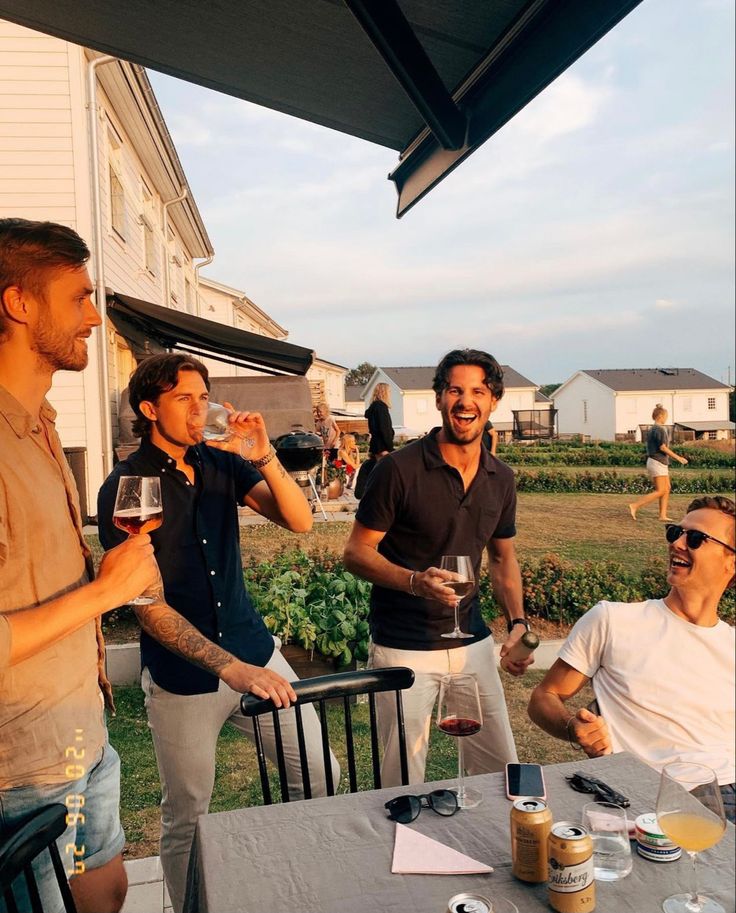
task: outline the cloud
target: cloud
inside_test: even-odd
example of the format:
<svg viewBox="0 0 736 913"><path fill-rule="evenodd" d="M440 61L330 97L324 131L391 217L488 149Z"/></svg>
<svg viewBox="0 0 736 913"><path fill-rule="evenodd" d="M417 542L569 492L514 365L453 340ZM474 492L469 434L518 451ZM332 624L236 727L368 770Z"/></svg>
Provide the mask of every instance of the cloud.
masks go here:
<svg viewBox="0 0 736 913"><path fill-rule="evenodd" d="M613 91L609 86L593 84L572 73L567 72L561 76L529 105L518 117L518 125L520 130L541 142L546 142L557 137L574 132L593 125L596 121L606 103L613 97ZM613 76L613 68L609 67L606 71Z"/></svg>
<svg viewBox="0 0 736 913"><path fill-rule="evenodd" d="M664 298L657 298L654 305L656 309L665 310L669 310L677 308L678 306L673 300Z"/></svg>

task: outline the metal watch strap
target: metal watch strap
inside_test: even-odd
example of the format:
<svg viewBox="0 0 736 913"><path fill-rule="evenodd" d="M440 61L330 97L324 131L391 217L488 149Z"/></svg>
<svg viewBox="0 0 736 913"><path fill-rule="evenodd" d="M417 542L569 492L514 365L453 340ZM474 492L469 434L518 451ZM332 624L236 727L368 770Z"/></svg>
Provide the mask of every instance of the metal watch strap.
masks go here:
<svg viewBox="0 0 736 913"><path fill-rule="evenodd" d="M517 624L523 624L527 631L531 630L530 629L530 625L528 621L524 618L513 618L507 624L507 629L510 634L513 628Z"/></svg>
<svg viewBox="0 0 736 913"><path fill-rule="evenodd" d="M250 460L251 465L254 469L259 470L264 467L276 457L276 452L272 446L271 446L267 454L256 460Z"/></svg>

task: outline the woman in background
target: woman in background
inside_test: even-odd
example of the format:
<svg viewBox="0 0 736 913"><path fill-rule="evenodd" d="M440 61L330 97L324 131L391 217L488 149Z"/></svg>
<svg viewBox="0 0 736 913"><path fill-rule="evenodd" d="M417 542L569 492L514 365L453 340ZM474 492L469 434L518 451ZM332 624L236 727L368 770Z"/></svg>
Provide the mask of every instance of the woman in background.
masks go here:
<svg viewBox="0 0 736 913"><path fill-rule="evenodd" d="M388 383L378 383L374 390L371 404L365 412L365 416L368 421L368 428L370 433L369 454L377 460L394 450L393 444L394 434L389 408L390 404L390 392Z"/></svg>
<svg viewBox="0 0 736 913"><path fill-rule="evenodd" d="M654 488L653 492L628 505L632 518L636 521L638 509L653 501L659 500L659 520L663 522L671 522L671 518L667 514L668 504L671 487L669 475L669 463L671 458L676 460L685 466L689 460L674 453L669 447L669 434L665 424L669 415L661 404L657 404L652 414L654 422L647 435L647 458L646 467Z"/></svg>

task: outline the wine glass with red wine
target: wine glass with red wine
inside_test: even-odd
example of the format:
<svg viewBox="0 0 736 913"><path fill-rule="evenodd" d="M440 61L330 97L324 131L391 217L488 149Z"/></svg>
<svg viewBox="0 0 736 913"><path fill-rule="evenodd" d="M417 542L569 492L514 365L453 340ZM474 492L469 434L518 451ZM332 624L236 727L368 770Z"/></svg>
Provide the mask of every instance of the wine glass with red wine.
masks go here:
<svg viewBox="0 0 736 913"><path fill-rule="evenodd" d="M113 524L130 535L148 533L159 528L163 521L163 514L160 481L158 477L129 476L120 478L113 515ZM154 596L143 593L130 602L136 605L146 605L154 602Z"/></svg>
<svg viewBox="0 0 736 913"><path fill-rule="evenodd" d="M480 804L482 800L481 792L465 787L464 778L463 749L463 738L477 734L482 726L482 714L477 682L475 675L466 673L451 673L441 678L437 718L437 726L441 731L458 739L458 804L460 808L471 808Z"/></svg>
<svg viewBox="0 0 736 913"><path fill-rule="evenodd" d="M442 638L464 639L471 638L472 634L462 632L459 626L459 607L464 597L472 593L474 586L474 575L472 563L469 556L452 556L446 555L441 558L440 568L452 572L454 576L451 580L444 581L443 585L447 586L453 590L458 597L454 607L455 617L454 630L441 634Z"/></svg>

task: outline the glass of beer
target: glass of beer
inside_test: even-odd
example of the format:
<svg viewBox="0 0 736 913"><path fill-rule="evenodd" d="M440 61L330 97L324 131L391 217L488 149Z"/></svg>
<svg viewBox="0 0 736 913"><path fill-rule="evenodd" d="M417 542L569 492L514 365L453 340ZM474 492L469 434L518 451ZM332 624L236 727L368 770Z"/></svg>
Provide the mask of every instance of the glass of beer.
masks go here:
<svg viewBox="0 0 736 913"><path fill-rule="evenodd" d="M724 807L717 778L713 770L703 765L681 761L677 761L665 766L662 771L656 809L657 819L662 831L671 841L684 849L691 856L693 891L689 894L679 894L668 897L663 903L664 913L725 913L724 908L710 897L697 893L696 854L715 845L724 835L726 827Z"/></svg>
<svg viewBox="0 0 736 913"><path fill-rule="evenodd" d="M113 515L113 524L130 535L149 533L159 528L163 521L163 513L160 481L159 477L133 476L120 477ZM146 605L154 602L155 594L147 591L130 602L135 605Z"/></svg>

